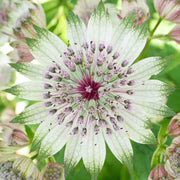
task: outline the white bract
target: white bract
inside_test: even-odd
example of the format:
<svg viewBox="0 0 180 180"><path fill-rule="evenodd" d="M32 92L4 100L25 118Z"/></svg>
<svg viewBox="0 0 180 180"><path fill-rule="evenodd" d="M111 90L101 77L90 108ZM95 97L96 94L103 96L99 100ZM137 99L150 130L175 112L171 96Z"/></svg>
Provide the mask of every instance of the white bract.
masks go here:
<svg viewBox="0 0 180 180"><path fill-rule="evenodd" d="M65 164L66 170L73 168L79 161L82 158L86 168L90 172L92 179L96 179L98 174L103 166L106 154L105 141L118 160L125 164L131 169L133 168L132 159L133 151L131 146L130 139L140 143L155 143L156 140L151 130L147 129L149 124L149 118L153 116L160 117L175 115L167 106L161 103L161 100L173 89L161 81L155 80L148 80L151 76L160 72L169 61L158 57L151 57L134 64L133 63L144 47L147 39L146 34L147 27L145 23L139 27L133 28L133 17L131 16L121 21L119 25L114 29L102 2L101 1L90 19L87 27L80 21L81 20L70 11L68 22L68 35L69 41L68 46L56 36L50 32L35 26L39 39L27 39L27 43L33 55L41 64L10 64L18 71L30 78L32 81L18 85L5 91L26 99L41 101L26 109L26 110L12 121L27 124L40 124L35 134L32 146L32 150L39 149L39 154L40 158L49 157L61 150L61 148L66 144L65 155Z"/></svg>

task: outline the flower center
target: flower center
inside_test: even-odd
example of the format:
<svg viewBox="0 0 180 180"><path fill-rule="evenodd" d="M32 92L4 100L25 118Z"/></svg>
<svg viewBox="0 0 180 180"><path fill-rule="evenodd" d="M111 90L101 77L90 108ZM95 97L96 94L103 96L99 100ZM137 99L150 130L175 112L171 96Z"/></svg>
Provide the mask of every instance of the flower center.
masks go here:
<svg viewBox="0 0 180 180"><path fill-rule="evenodd" d="M99 94L98 90L101 86L102 87L101 83L93 81L92 77L86 74L84 78L80 81L78 83L77 89L78 93L82 95L82 98L87 100L90 101L92 99L96 100L95 101L99 100Z"/></svg>

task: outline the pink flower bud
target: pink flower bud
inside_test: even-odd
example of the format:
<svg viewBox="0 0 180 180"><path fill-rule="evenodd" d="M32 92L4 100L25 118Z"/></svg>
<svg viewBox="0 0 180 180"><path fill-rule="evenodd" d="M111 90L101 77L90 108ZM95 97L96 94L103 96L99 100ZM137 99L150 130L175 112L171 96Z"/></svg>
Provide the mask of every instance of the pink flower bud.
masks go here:
<svg viewBox="0 0 180 180"><path fill-rule="evenodd" d="M135 14L134 21L134 26L139 26L144 22L149 19L149 9L147 5L145 0L137 0L137 2L133 0L129 2L130 1L124 0L122 2L122 9L120 15L119 13L119 18L122 19L128 16L133 13Z"/></svg>
<svg viewBox="0 0 180 180"><path fill-rule="evenodd" d="M160 17L168 20L178 24L179 22L180 24L180 1L178 0L154 0L154 5L157 12L159 13Z"/></svg>
<svg viewBox="0 0 180 180"><path fill-rule="evenodd" d="M161 180L161 179L165 180L169 180L168 175L168 174L165 169L163 165L156 165L158 166L154 167L150 173L150 174L148 178L148 180Z"/></svg>
<svg viewBox="0 0 180 180"><path fill-rule="evenodd" d="M169 35L171 38L171 39L175 41L179 44L180 44L180 25L178 26L177 26L174 28L172 30L169 34ZM179 12L180 14L180 11Z"/></svg>
<svg viewBox="0 0 180 180"><path fill-rule="evenodd" d="M173 179L178 179L176 180L180 179L180 171L179 167L180 163L180 136L179 136L175 138L172 142L170 146L166 149L165 157L164 161L165 159L165 169L168 173Z"/></svg>
<svg viewBox="0 0 180 180"><path fill-rule="evenodd" d="M55 180L65 180L64 175L64 166L58 164L54 162L51 162L47 164L44 170L43 176L43 180L50 180L48 179Z"/></svg>
<svg viewBox="0 0 180 180"><path fill-rule="evenodd" d="M19 145L26 145L28 142L28 138L23 131L22 131L18 129L14 129L12 134L12 138L14 142L15 142Z"/></svg>
<svg viewBox="0 0 180 180"><path fill-rule="evenodd" d="M8 54L10 58L14 61L18 63L23 62L29 62L34 59L34 58L31 53L26 43L25 43L21 41L13 41L15 42L11 43L11 46L15 49Z"/></svg>

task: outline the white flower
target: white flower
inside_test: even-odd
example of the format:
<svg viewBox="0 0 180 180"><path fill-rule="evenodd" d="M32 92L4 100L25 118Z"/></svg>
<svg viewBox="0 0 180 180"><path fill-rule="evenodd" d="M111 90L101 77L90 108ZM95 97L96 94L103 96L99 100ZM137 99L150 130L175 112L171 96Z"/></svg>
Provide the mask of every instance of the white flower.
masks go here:
<svg viewBox="0 0 180 180"><path fill-rule="evenodd" d="M25 111L12 121L27 124L40 124L35 134L31 151L39 149L39 158L43 158L51 156L60 150L66 143L65 158L65 168L68 170L74 167L79 161L82 158L86 168L90 172L92 179L96 179L98 174L103 166L106 154L105 141L118 160L125 164L131 169L133 168L132 161L133 150L129 139L141 143L155 143L156 140L152 132L148 129L149 118L153 116L159 117L166 116L171 116L175 114L165 105L160 101L173 89L161 81L155 80L148 80L151 76L160 72L169 61L158 57L151 57L134 64L133 63L143 49L146 42L146 23L133 29L133 20L132 16L125 19L114 29L102 2L100 2L97 9L91 17L87 27L80 21L81 20L70 11L68 23L68 29L69 47L55 35L48 31L35 26L39 39L26 39L32 54L41 64L10 64L18 71L33 80L13 87L5 91L23 98L40 101L26 109Z"/></svg>

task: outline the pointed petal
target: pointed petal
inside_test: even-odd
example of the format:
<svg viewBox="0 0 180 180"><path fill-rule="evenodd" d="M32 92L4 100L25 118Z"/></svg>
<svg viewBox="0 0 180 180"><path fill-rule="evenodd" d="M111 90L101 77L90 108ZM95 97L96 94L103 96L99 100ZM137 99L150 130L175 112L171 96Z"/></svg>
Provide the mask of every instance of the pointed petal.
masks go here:
<svg viewBox="0 0 180 180"><path fill-rule="evenodd" d="M129 138L136 142L146 144L153 144L157 143L157 140L156 140L154 135L151 130L143 128L139 126L133 121L130 122L130 120L128 121L126 121L125 127L127 131L127 136L128 134Z"/></svg>
<svg viewBox="0 0 180 180"><path fill-rule="evenodd" d="M81 21L78 16L77 16L71 11L69 11L68 25L67 30L68 38L71 46L74 50L78 50L86 39L86 28L83 22L81 22Z"/></svg>
<svg viewBox="0 0 180 180"><path fill-rule="evenodd" d="M69 132L70 128L67 127L62 124L60 125L58 125L51 129L50 131L45 137L42 141L39 153L39 158L45 158L53 155L59 151L61 150L68 140L69 136Z"/></svg>
<svg viewBox="0 0 180 180"><path fill-rule="evenodd" d="M155 75L162 71L167 64L169 63L169 59L166 59L158 57L151 57L144 59L138 62L131 66L131 67L134 71L133 73L128 76L129 81L130 80L135 79L135 80L139 80L144 81L142 80L147 80L153 75Z"/></svg>
<svg viewBox="0 0 180 180"><path fill-rule="evenodd" d="M169 95L171 91L172 93L174 89L175 88L168 85L167 84L157 80L147 80L149 81L145 81L141 84L134 85L133 87L122 87L121 90L125 90L127 91L131 89L132 88L134 93L132 95L126 94L128 93L123 94L123 97L126 97L128 99L138 100L152 102L158 101L162 99L168 95Z"/></svg>
<svg viewBox="0 0 180 180"><path fill-rule="evenodd" d="M28 82L22 83L20 84L4 90L6 92L10 93L19 97L22 98L30 100L42 100L43 98L43 94L48 91L44 89L44 83L41 81L30 81L32 82Z"/></svg>
<svg viewBox="0 0 180 180"><path fill-rule="evenodd" d="M102 168L104 163L106 152L104 139L102 133L100 132L96 135L95 135L93 127L90 124L87 131L87 134L84 141L82 145L82 151L83 161L85 166L91 175L91 176L93 180L97 179L98 174Z"/></svg>
<svg viewBox="0 0 180 180"><path fill-rule="evenodd" d="M41 66L35 64L29 63L10 63L11 67L12 67L22 74L31 79L42 79L43 77L44 68Z"/></svg>
<svg viewBox="0 0 180 180"><path fill-rule="evenodd" d="M130 123L135 124L141 128L146 128L150 126L152 124L149 121L149 120L146 114L144 114L146 113L142 111L142 109L136 106L134 106L133 103L130 110L122 109L121 111L121 115L125 122L126 122ZM120 124L122 125L121 121Z"/></svg>
<svg viewBox="0 0 180 180"><path fill-rule="evenodd" d="M31 52L36 59L41 63L47 65L52 63L53 61L59 63L57 62L61 61L60 55L63 53L66 48L66 46L64 42L55 35L47 30L39 28L38 26L34 26L39 38L38 40L34 39L26 38L26 41L28 45Z"/></svg>
<svg viewBox="0 0 180 180"><path fill-rule="evenodd" d="M97 8L92 15L90 19L88 24L87 35L89 41L92 41L96 43L96 48L98 48L100 42L107 44L110 42L112 35L112 25L108 14L105 10L104 4L101 2L100 2Z"/></svg>
<svg viewBox="0 0 180 180"><path fill-rule="evenodd" d="M168 107L160 102L144 102L136 101L136 105L138 105L141 109L145 111L149 117L159 118L166 117L174 116L176 113L174 112Z"/></svg>
<svg viewBox="0 0 180 180"><path fill-rule="evenodd" d="M133 165L132 158L133 152L131 144L128 137L121 132L115 132L115 131L111 133L113 134L108 134L105 132L104 131L104 136L107 143L110 149L117 159L124 164L125 164L129 167L128 168L132 170L133 169Z"/></svg>
<svg viewBox="0 0 180 180"><path fill-rule="evenodd" d="M138 57L140 53L143 49L145 45L147 37L147 23L143 23L142 25L137 27L134 30L133 25L133 21L134 17L135 16L131 15L129 17L121 21L120 25L116 28L113 34L112 40L111 44L113 45L113 51L114 53L117 52L120 54L119 58L117 58L117 65L119 65L125 60L129 61L128 62L128 65L132 64L134 60Z"/></svg>
<svg viewBox="0 0 180 180"><path fill-rule="evenodd" d="M75 167L80 160L82 155L81 152L81 143L80 145L81 139L81 135L76 135L78 136L72 136L69 140L66 145L65 153L64 157L65 161L65 167L66 173L70 172L68 171Z"/></svg>
<svg viewBox="0 0 180 180"><path fill-rule="evenodd" d="M44 120L39 126L35 133L32 144L31 149L31 151L36 151L34 150L39 149L42 141L45 137L50 131L53 128L59 125L58 124L56 117L57 119L56 115L52 116L48 115L50 116L45 117L47 118L45 119Z"/></svg>
<svg viewBox="0 0 180 180"><path fill-rule="evenodd" d="M34 104L29 107L23 112L18 116L11 121L13 123L30 124L38 124L47 117L48 113L45 109L45 108L42 102Z"/></svg>

